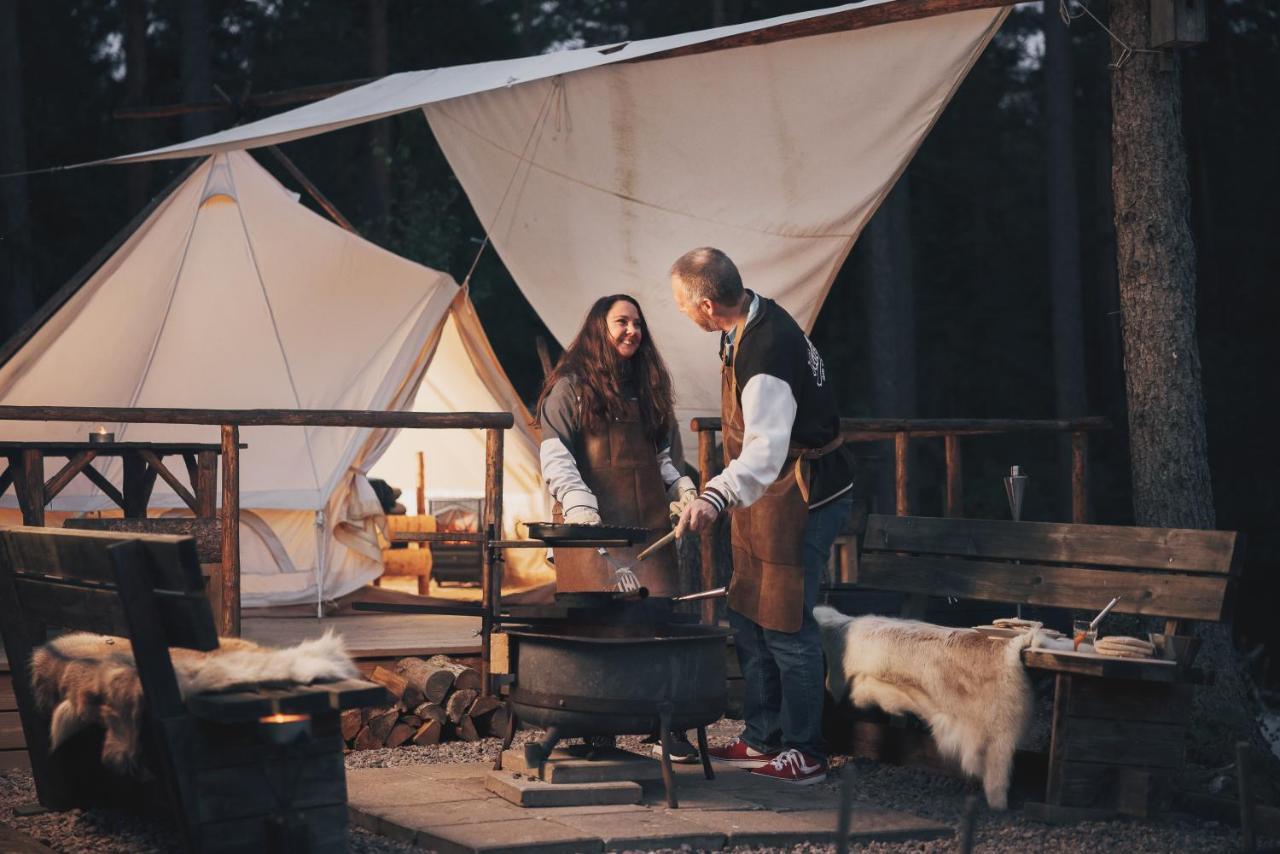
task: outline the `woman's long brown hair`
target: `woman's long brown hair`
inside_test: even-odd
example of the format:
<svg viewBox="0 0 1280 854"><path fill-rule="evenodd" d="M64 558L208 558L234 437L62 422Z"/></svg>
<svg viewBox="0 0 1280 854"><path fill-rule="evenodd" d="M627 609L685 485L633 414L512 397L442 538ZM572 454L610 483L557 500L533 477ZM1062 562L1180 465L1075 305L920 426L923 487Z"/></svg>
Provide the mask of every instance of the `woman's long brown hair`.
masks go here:
<svg viewBox="0 0 1280 854"><path fill-rule="evenodd" d="M658 447L665 443L672 427L673 397L670 375L653 341L651 332L639 303L629 295L617 294L599 298L590 308L582 326L544 382L535 411L540 412L545 399L560 378L569 377L573 383L580 402L580 427L585 432L602 432L611 421L628 416L628 401L621 396L623 365L629 363L644 431ZM626 301L636 308L642 328L641 341L636 353L627 360L617 352L607 329L607 314L617 301Z"/></svg>

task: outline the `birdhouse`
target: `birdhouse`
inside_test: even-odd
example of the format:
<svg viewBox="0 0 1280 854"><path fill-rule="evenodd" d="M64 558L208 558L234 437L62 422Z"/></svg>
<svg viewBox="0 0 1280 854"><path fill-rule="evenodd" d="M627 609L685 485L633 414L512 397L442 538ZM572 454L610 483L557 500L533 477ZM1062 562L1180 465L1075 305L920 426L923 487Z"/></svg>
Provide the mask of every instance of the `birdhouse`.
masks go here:
<svg viewBox="0 0 1280 854"><path fill-rule="evenodd" d="M1150 49L1191 47L1207 41L1206 14L1207 0L1151 0L1150 11Z"/></svg>

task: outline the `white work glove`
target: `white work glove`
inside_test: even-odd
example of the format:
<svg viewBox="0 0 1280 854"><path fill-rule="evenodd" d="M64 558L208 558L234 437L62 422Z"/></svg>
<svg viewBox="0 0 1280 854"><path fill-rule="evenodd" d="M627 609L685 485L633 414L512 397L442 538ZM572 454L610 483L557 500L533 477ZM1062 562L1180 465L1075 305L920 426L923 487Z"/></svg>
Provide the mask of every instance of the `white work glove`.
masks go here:
<svg viewBox="0 0 1280 854"><path fill-rule="evenodd" d="M564 519L565 523L581 525L601 525L601 517L596 509L588 506L581 505L573 508L565 514Z"/></svg>
<svg viewBox="0 0 1280 854"><path fill-rule="evenodd" d="M692 480L687 476L681 476L668 490L668 497L673 499L669 506L669 515L673 521L680 519L686 507L697 498L697 490Z"/></svg>

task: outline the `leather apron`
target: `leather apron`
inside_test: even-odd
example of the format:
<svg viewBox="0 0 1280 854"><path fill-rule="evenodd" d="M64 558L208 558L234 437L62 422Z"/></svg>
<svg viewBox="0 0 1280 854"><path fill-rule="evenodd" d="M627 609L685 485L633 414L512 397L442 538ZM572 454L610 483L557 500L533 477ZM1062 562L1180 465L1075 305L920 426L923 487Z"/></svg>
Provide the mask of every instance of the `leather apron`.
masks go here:
<svg viewBox="0 0 1280 854"><path fill-rule="evenodd" d="M804 541L808 518L808 461L831 452L844 443L838 434L832 442L821 448L812 449L793 446L788 451L788 463L778 478L757 501L747 507L736 507L730 510L733 570L728 591L728 606L764 628L784 632L796 632L802 627L804 614ZM741 453L745 429L732 360L722 366L722 423L725 466ZM745 331L740 325L735 335L734 358Z"/></svg>
<svg viewBox="0 0 1280 854"><path fill-rule="evenodd" d="M658 466L654 444L646 435L636 401L630 401L627 420L612 421L605 432L580 434L574 452L579 471L588 487L597 498L601 520L605 524L650 528L654 537L670 531L669 503ZM608 591L613 583L614 567L593 548L559 548L554 549L557 593ZM631 568L652 597L678 596L678 564L674 544L666 546L639 563L634 559L646 544L641 543L629 548L608 548L609 554L619 566ZM563 521L562 509L557 502L553 509L555 522Z"/></svg>

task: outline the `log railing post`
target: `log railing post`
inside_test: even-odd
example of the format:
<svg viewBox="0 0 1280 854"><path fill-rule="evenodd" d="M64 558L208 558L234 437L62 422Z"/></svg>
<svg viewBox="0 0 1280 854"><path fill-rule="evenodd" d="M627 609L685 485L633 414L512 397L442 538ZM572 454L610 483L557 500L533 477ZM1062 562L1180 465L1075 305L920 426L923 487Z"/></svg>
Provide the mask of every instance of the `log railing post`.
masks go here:
<svg viewBox="0 0 1280 854"><path fill-rule="evenodd" d="M491 542L502 537L502 503L504 440L504 430L491 428L486 431L485 482L483 528L487 541L483 544L481 585L483 607L481 635L482 694L492 694L491 675L491 633L500 609L502 577L500 552L491 546Z"/></svg>
<svg viewBox="0 0 1280 854"><path fill-rule="evenodd" d="M1088 522L1088 482L1088 434L1084 431L1078 430L1071 433L1072 462L1071 467L1072 523L1083 524Z"/></svg>
<svg viewBox="0 0 1280 854"><path fill-rule="evenodd" d="M701 587L704 591L716 587L715 558L715 539L718 525L714 525L700 537L700 565ZM699 472L700 476L699 491L705 490L708 481L715 475L715 431L698 431ZM703 623L713 625L717 623L716 616L717 604L715 599L705 599L701 606L701 619Z"/></svg>
<svg viewBox="0 0 1280 854"><path fill-rule="evenodd" d="M221 609L218 629L221 633L230 637L240 637L240 608L241 602L239 528L239 433L237 424L222 424L221 429L222 483L221 537L222 541Z"/></svg>
<svg viewBox="0 0 1280 854"><path fill-rule="evenodd" d="M963 501L962 456L958 435L948 433L944 438L946 485L944 515L949 518L958 518L963 516Z"/></svg>
<svg viewBox="0 0 1280 854"><path fill-rule="evenodd" d="M894 433L895 479L895 511L898 516L910 516L909 486L910 480L909 451L909 433L902 431Z"/></svg>

